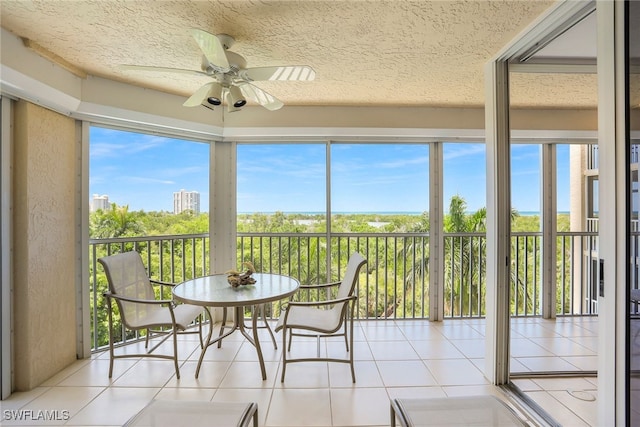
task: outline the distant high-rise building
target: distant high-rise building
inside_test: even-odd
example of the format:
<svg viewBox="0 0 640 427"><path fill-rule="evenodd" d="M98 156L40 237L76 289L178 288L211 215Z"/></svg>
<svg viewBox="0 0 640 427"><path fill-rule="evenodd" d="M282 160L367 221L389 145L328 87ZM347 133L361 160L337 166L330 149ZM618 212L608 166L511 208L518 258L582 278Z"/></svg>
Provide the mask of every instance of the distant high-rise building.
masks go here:
<svg viewBox="0 0 640 427"><path fill-rule="evenodd" d="M93 194L93 196L91 206L91 211L94 212L98 210L109 210L110 208L109 198L108 195L103 195Z"/></svg>
<svg viewBox="0 0 640 427"><path fill-rule="evenodd" d="M191 211L195 214L200 214L200 196L199 192L195 191L186 191L182 189L178 192L173 192L174 206L174 214L178 214L184 211Z"/></svg>

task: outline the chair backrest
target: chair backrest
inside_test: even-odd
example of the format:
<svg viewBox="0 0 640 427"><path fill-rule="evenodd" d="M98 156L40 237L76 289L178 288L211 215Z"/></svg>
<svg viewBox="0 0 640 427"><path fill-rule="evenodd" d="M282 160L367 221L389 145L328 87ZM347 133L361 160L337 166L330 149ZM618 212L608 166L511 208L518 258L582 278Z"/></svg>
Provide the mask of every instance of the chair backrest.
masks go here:
<svg viewBox="0 0 640 427"><path fill-rule="evenodd" d="M131 251L100 258L98 261L104 268L111 293L125 297L146 300L155 300L155 294L139 252ZM116 300L118 306L120 310L121 318L125 325L131 328L135 328L148 322L148 317L150 313L155 307L126 301Z"/></svg>
<svg viewBox="0 0 640 427"><path fill-rule="evenodd" d="M358 252L354 252L349 259L346 270L339 288L337 298L343 298L352 295L355 289L361 267L366 264L367 260Z"/></svg>
<svg viewBox="0 0 640 427"><path fill-rule="evenodd" d="M140 299L155 299L153 288L150 283L148 275L139 253L134 251L130 251L101 258L97 260L103 265L108 280L109 288L112 293L126 297Z"/></svg>

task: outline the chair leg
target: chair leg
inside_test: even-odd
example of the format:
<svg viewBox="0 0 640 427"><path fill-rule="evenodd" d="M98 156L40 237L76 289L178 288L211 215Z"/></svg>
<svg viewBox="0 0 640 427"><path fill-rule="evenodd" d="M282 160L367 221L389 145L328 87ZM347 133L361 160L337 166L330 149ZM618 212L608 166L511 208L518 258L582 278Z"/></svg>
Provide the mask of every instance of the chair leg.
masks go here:
<svg viewBox="0 0 640 427"><path fill-rule="evenodd" d="M176 374L176 378L180 380L180 375L178 363L178 357L177 336L177 332L174 326L173 335L173 345L174 357L173 357Z"/></svg>
<svg viewBox="0 0 640 427"><path fill-rule="evenodd" d="M356 381L354 365L353 336L353 317L352 317L346 321L349 323L349 340L350 344L346 350L349 352L349 358L353 383L357 382ZM346 339L347 327L345 323L345 341ZM350 347L351 351L349 351Z"/></svg>
<svg viewBox="0 0 640 427"><path fill-rule="evenodd" d="M390 426L392 427L396 427L396 420L395 411L392 404L391 406L390 404L391 409L390 410Z"/></svg>
<svg viewBox="0 0 640 427"><path fill-rule="evenodd" d="M281 382L284 382L286 367L287 360L286 359L287 347L287 332L286 327L282 332L283 341L282 348L283 348L282 353L282 367ZM290 347L291 338L289 341L289 349Z"/></svg>
<svg viewBox="0 0 640 427"><path fill-rule="evenodd" d="M289 342L288 346L287 351L289 351L291 350L292 336L292 331L293 330L289 329ZM286 331L283 331L284 334L286 334Z"/></svg>
<svg viewBox="0 0 640 427"><path fill-rule="evenodd" d="M347 327L345 323L345 325L344 336L346 348L346 351L349 352L350 350L350 346L348 341L347 332Z"/></svg>
<svg viewBox="0 0 640 427"><path fill-rule="evenodd" d="M114 342L112 316L112 310L111 301L108 297L107 301L108 307L108 314L109 336L109 353L110 357L109 374L108 378L112 378L113 367L114 361Z"/></svg>
<svg viewBox="0 0 640 427"><path fill-rule="evenodd" d="M113 354L113 350L111 350L110 353L111 353L110 358L109 373L108 378L112 378L113 367L114 363Z"/></svg>

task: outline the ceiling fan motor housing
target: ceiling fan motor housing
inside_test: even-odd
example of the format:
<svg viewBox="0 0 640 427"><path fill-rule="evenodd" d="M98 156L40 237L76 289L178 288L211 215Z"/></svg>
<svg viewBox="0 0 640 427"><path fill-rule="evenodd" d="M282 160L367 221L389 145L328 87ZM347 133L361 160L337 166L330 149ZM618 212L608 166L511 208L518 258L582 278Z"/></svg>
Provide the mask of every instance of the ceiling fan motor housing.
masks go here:
<svg viewBox="0 0 640 427"><path fill-rule="evenodd" d="M239 70L246 68L247 63L244 57L234 52L226 51L226 53L231 70L232 73L237 74Z"/></svg>

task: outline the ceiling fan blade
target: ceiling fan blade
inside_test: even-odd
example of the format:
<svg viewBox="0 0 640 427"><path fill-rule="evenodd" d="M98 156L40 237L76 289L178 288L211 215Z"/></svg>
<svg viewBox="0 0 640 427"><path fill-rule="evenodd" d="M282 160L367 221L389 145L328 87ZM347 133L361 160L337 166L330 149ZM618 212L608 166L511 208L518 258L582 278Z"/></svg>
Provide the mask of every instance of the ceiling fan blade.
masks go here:
<svg viewBox="0 0 640 427"><path fill-rule="evenodd" d="M125 70L140 71L163 72L179 73L183 74L196 75L201 75L208 76L208 74L204 72L195 70L164 67L147 66L131 65L120 65L119 68Z"/></svg>
<svg viewBox="0 0 640 427"><path fill-rule="evenodd" d="M191 29L190 31L205 56L212 65L221 69L225 72L227 72L231 69L226 55L224 46L218 37L205 31L197 29Z"/></svg>
<svg viewBox="0 0 640 427"><path fill-rule="evenodd" d="M248 81L311 81L315 79L315 72L313 68L309 66L274 66L272 67L258 67L241 70L239 74L240 77Z"/></svg>
<svg viewBox="0 0 640 427"><path fill-rule="evenodd" d="M208 95L210 89L212 85L217 83L213 82L209 82L202 86L187 99L182 105L186 107L191 107L200 106L204 102Z"/></svg>
<svg viewBox="0 0 640 427"><path fill-rule="evenodd" d="M270 94L255 86L249 83L244 83L239 85L238 85L245 96L255 102L267 109L271 111L277 110L283 107L284 104L279 100Z"/></svg>

